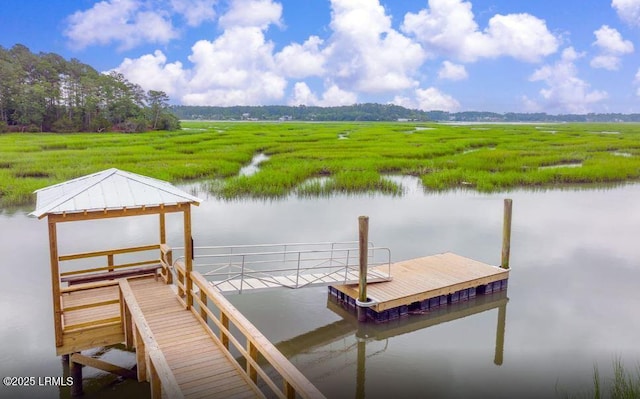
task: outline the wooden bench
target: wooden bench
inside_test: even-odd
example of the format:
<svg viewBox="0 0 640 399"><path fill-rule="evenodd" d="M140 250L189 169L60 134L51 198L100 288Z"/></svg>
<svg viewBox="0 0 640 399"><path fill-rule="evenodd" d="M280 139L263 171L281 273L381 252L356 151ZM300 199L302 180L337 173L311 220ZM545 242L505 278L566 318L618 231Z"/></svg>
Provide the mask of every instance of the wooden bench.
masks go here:
<svg viewBox="0 0 640 399"><path fill-rule="evenodd" d="M66 282L70 286L76 284L82 284L122 278L152 274L157 275L157 270L163 267L159 264L155 264L141 267L122 269L111 271L70 276L62 277L60 282Z"/></svg>

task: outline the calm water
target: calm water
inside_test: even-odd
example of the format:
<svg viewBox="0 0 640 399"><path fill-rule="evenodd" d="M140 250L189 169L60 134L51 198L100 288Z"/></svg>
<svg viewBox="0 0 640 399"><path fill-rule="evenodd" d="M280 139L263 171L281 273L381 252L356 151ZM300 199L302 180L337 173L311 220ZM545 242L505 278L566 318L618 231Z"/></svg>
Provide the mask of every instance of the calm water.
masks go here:
<svg viewBox="0 0 640 399"><path fill-rule="evenodd" d="M450 251L494 265L500 262L502 200L506 195L514 200L511 267L504 344L497 347L498 308L488 310L470 315L434 325L433 316L414 316L392 325L358 326L350 316L328 302L326 287L276 291L230 296L231 301L300 368L303 373L329 398L445 397L560 397L587 392L592 386L593 366L597 364L604 379L610 377L613 360L620 359L632 372L640 362L640 244L640 185L594 190L517 191L498 195L486 195L463 191L440 194L423 194L414 179L402 180L408 191L403 197L369 196L338 196L321 199L301 199L293 197L279 201L219 201L198 192L206 200L192 212L196 246L286 242L348 241L357 239L357 216L370 216L370 238L376 245L391 247L393 261ZM46 222L26 217L27 209L0 213L0 376L63 376L64 370L54 348ZM60 225L61 254L156 242L157 218L145 217L132 220L114 220ZM149 394L143 385L119 382L96 371L85 369L90 397L138 397ZM69 395L65 389L39 386L31 390L2 387L0 397L55 397ZM180 247L181 217L168 219L169 243ZM126 366L134 363L131 354L115 349L107 352L103 358ZM501 364L496 364L496 351L503 351Z"/></svg>

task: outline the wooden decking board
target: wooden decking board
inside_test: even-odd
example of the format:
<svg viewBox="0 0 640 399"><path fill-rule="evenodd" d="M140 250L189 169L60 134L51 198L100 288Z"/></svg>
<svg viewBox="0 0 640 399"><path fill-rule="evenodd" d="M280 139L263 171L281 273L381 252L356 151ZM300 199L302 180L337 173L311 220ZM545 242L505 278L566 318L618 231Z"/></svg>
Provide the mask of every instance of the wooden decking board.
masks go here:
<svg viewBox="0 0 640 399"><path fill-rule="evenodd" d="M259 396L248 383L242 373L229 357L225 356L222 350L192 313L184 309L177 299L172 289L168 286L150 279L141 279L130 282L131 287L148 324L179 385L186 397L193 393L198 393L204 390L210 395L213 388L222 381L239 386L240 392L253 393L252 397Z"/></svg>
<svg viewBox="0 0 640 399"><path fill-rule="evenodd" d="M391 265L391 274L393 278L391 281L367 284L367 296L378 303L372 308L378 312L400 306L407 305L413 302L448 294L469 288L508 278L509 271L451 253L445 253L436 255L403 261ZM358 298L358 285L335 285L336 289L352 298ZM373 269L385 273L389 269L385 266Z"/></svg>

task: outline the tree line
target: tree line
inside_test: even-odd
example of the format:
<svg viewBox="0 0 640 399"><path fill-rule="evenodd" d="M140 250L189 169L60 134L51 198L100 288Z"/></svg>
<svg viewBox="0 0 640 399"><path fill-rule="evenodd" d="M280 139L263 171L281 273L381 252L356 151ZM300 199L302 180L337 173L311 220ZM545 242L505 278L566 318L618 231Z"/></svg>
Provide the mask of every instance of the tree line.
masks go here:
<svg viewBox="0 0 640 399"><path fill-rule="evenodd" d="M103 74L76 59L67 60L55 53L44 53L34 54L24 45L18 44L9 49L0 46L0 132L13 131L26 132L92 132L113 131L134 132L152 129L163 130L179 129L179 121L169 110L169 98L165 92L152 90L145 92L140 86L127 81L122 74L114 72Z"/></svg>
<svg viewBox="0 0 640 399"><path fill-rule="evenodd" d="M425 121L450 122L601 122L640 122L640 114L603 113L573 114L562 114L556 115L544 113L501 113L477 111L452 112L442 111L425 111L405 108L401 106L387 104L365 103L346 106L331 107L266 105L262 106L233 106L229 107L209 106L189 106L177 105L171 106L171 110L178 118L186 120L286 120L309 121Z"/></svg>

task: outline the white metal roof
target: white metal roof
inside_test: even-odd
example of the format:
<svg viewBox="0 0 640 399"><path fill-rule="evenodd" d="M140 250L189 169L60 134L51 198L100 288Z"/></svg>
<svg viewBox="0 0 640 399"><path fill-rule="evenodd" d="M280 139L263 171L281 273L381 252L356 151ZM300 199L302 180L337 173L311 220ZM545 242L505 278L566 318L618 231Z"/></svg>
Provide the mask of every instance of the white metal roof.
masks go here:
<svg viewBox="0 0 640 399"><path fill-rule="evenodd" d="M36 208L30 215L40 217L49 214L69 213L110 209L135 208L145 206L152 206L182 203L201 203L201 199L187 193L164 181L112 168L35 191L37 198Z"/></svg>

